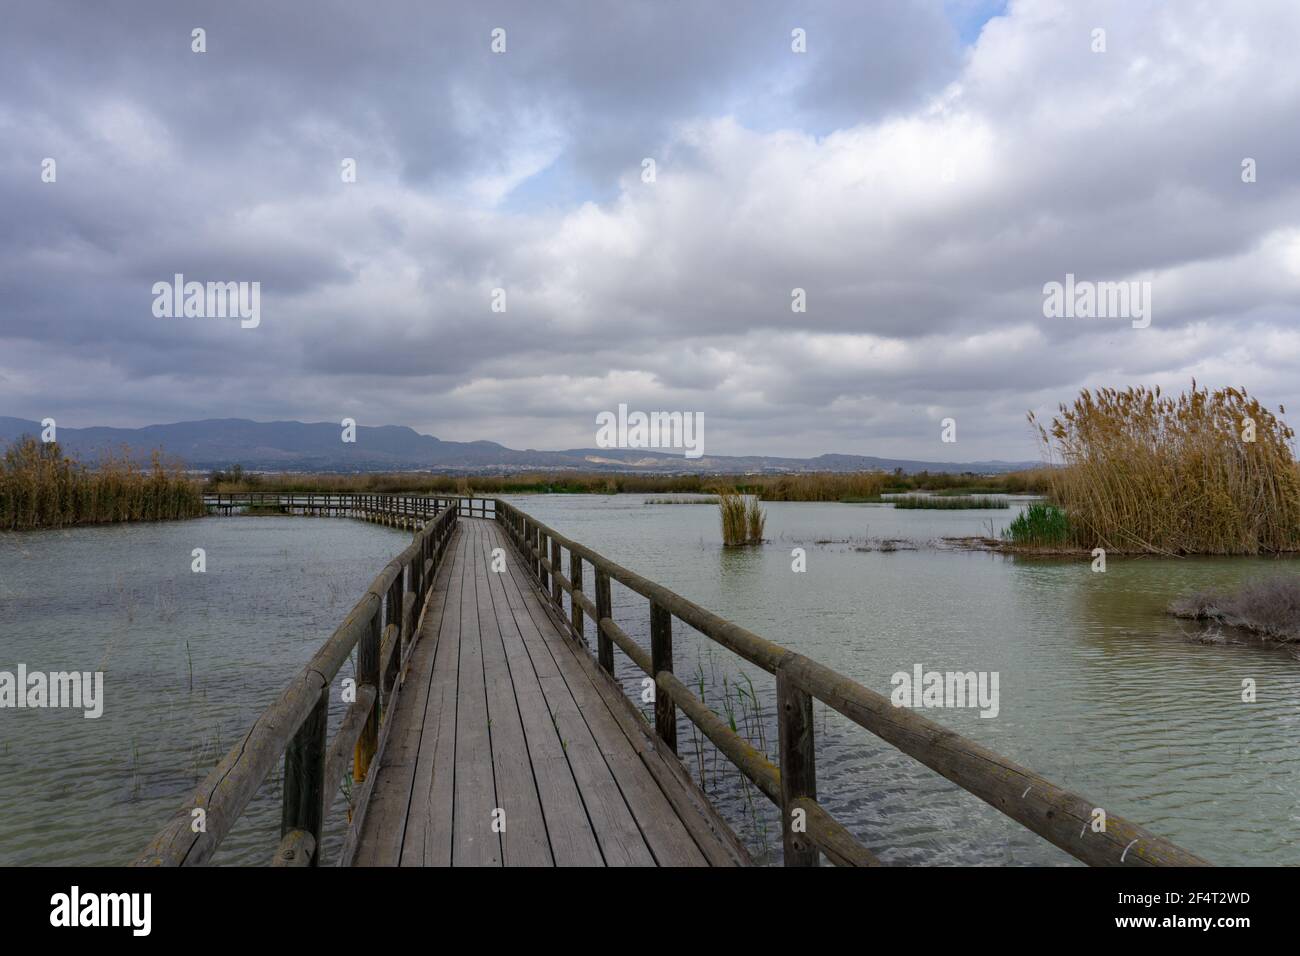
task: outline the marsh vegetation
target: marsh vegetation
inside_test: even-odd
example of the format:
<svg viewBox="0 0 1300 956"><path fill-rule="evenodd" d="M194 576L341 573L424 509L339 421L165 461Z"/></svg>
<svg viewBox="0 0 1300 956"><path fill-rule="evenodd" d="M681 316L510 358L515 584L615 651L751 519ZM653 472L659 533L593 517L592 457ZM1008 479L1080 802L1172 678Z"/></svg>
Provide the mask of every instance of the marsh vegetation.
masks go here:
<svg viewBox="0 0 1300 956"><path fill-rule="evenodd" d="M1006 509L1010 506L1006 498L998 497L958 495L907 495L892 499L895 508L903 509L956 510L989 509Z"/></svg>
<svg viewBox="0 0 1300 956"><path fill-rule="evenodd" d="M533 472L502 476L462 476L421 473L325 474L255 474L236 467L211 474L205 490L226 493L258 491L293 493L394 493L462 495L540 494L641 494L713 496L726 493L749 495L765 501L879 502L882 494L927 491L943 495L970 493L991 494L1038 493L1048 488L1047 476L1041 469L990 476L921 472L909 475L883 472L813 472L779 475L671 475L568 472Z"/></svg>
<svg viewBox="0 0 1300 956"><path fill-rule="evenodd" d="M1218 590L1197 592L1171 602L1169 612L1175 616L1243 629L1269 639L1285 643L1300 642L1300 576L1289 575L1266 578L1250 582L1236 589L1224 591Z"/></svg>
<svg viewBox="0 0 1300 956"><path fill-rule="evenodd" d="M1048 502L1031 502L1008 526L1002 535L1005 540L1019 546L1038 548L1065 548L1071 545L1072 537L1068 518L1061 508Z"/></svg>
<svg viewBox="0 0 1300 956"><path fill-rule="evenodd" d="M1044 427L1030 415L1048 458L1061 464L1047 472L1051 499L1066 512L1070 542L1082 549L1102 548L1122 553L1248 555L1300 551L1300 476L1292 449L1294 430L1242 389L1204 390L1193 382L1190 390L1175 397L1150 388L1085 390Z"/></svg>
<svg viewBox="0 0 1300 956"><path fill-rule="evenodd" d="M200 486L186 477L176 466L166 467L156 451L148 468L139 467L128 453L104 456L91 467L63 454L57 443L42 443L28 436L9 447L0 462L0 530L24 530L134 521L154 521L196 517L204 513Z"/></svg>
<svg viewBox="0 0 1300 956"><path fill-rule="evenodd" d="M728 547L758 544L762 543L766 519L765 514L756 497L736 494L721 494L718 499L720 519L724 546Z"/></svg>

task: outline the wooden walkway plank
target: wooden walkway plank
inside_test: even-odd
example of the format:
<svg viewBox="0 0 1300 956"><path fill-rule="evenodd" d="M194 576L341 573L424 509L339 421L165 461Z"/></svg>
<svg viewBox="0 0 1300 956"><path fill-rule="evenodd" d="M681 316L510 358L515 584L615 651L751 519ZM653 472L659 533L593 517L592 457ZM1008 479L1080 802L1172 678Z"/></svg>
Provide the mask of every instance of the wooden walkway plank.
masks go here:
<svg viewBox="0 0 1300 956"><path fill-rule="evenodd" d="M711 866L751 866L753 862L748 850L698 787L678 758L670 752L660 753L652 736L652 727L637 711L614 678L602 670L594 658L573 640L565 639L554 645L557 651L567 650L604 700L628 741L677 812L679 818ZM553 610L538 602L559 628L564 625Z"/></svg>
<svg viewBox="0 0 1300 956"><path fill-rule="evenodd" d="M400 861L403 866L451 866L456 733L456 703L461 625L461 593L464 583L465 553L468 541L467 528L460 527L454 549L448 548L447 559L451 565L449 584L428 677L429 684L422 721L423 727L414 780L414 789Z"/></svg>
<svg viewBox="0 0 1300 956"><path fill-rule="evenodd" d="M507 589L513 592L513 613L554 723L559 734L606 863L611 866L654 865L655 860L592 733L566 681L557 666L533 617L528 613L527 598L514 577L514 571L524 572L516 560L507 563L511 573L504 576Z"/></svg>
<svg viewBox="0 0 1300 956"><path fill-rule="evenodd" d="M501 813L503 864L510 866L550 866L554 864L516 694L516 689L506 657L501 632L489 584L492 538L482 524L475 524L469 556L474 578L493 766L498 809ZM511 617L505 626L513 628L514 623Z"/></svg>
<svg viewBox="0 0 1300 956"><path fill-rule="evenodd" d="M604 699L597 690L588 673L581 668L575 658L571 639L563 635L548 614L539 592L525 579L514 582L525 592L525 607L542 639L545 653L550 655L570 691L646 842L660 865L681 866L703 866L707 862L661 789L644 765Z"/></svg>
<svg viewBox="0 0 1300 956"><path fill-rule="evenodd" d="M600 866L604 863L564 748L543 696L537 676L510 608L503 579L507 572L489 572L488 581L503 648L512 679L527 742L529 758L544 816L554 861L558 866ZM485 538L485 547L490 568L492 548L501 546Z"/></svg>
<svg viewBox="0 0 1300 956"><path fill-rule="evenodd" d="M515 564L510 571L516 575L511 582L521 595L518 613L524 614L541 643L538 652L550 655L544 666L554 665L554 673L564 682L623 796L624 802L656 859L662 865L704 865L706 861L676 815L660 788L648 774L605 701L597 694L588 674L577 667L575 655L586 653L559 631L568 624L547 616L545 602L522 566Z"/></svg>
<svg viewBox="0 0 1300 956"><path fill-rule="evenodd" d="M455 775L452 844L453 865L467 866L502 865L501 834L494 829L495 813L500 806L496 794L492 753L492 733L489 721L486 686L472 553L475 531L472 526L465 529L468 546L459 558L462 564L460 615L459 675L456 702Z"/></svg>

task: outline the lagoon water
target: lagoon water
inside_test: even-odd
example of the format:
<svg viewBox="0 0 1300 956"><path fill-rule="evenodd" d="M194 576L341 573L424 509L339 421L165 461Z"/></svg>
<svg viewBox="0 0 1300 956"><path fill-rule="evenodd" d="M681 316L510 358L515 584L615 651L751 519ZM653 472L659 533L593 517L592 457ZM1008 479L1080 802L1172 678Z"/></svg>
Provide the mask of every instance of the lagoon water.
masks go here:
<svg viewBox="0 0 1300 956"><path fill-rule="evenodd" d="M209 518L187 521L0 534L0 670L13 672L20 661L31 671L104 671L104 716L86 720L78 710L0 710L0 864L123 864L131 861L337 626L383 566L410 541L403 532L360 521L279 517ZM280 782L277 770L218 854L218 862L268 863L278 839ZM193 573L191 551L200 547L206 551L206 573ZM344 797L334 803L335 828L327 847L337 844ZM334 693L330 729L336 727L344 706Z"/></svg>
<svg viewBox="0 0 1300 956"><path fill-rule="evenodd" d="M888 695L892 673L914 669L999 672L1000 713L986 720L973 710L929 710L929 716L1219 864L1300 864L1300 660L1275 647L1195 642L1203 628L1164 615L1168 600L1193 588L1226 586L1256 575L1299 573L1294 563L1255 559L1110 559L1106 574L1092 573L1089 560L1017 558L945 547L942 537L995 533L1018 511L895 511L887 505L768 503L767 544L750 549L722 549L715 506L646 504L645 496L563 496L511 499L558 531L730 618ZM190 522L0 535L0 668L105 670L105 715L88 721L77 711L0 711L0 865L128 862L332 630L408 535L344 519L213 517ZM821 802L886 861L897 864L1058 864L1071 859L922 766L818 704L815 713ZM772 678L677 625L676 672L769 753L775 752ZM683 757L763 862L779 862L779 828L767 802L696 738L684 718L678 730ZM266 863L278 835L279 779L272 779L223 847L218 862ZM615 617L634 637L648 642L647 602L615 585ZM639 674L616 652L628 694L640 692ZM189 571L193 547L207 549L207 574ZM327 855L337 846L343 798L338 798ZM807 551L807 573L790 570L795 547ZM1242 703L1242 681L1256 681L1258 701Z"/></svg>
<svg viewBox="0 0 1300 956"><path fill-rule="evenodd" d="M642 496L546 496L512 500L560 532L718 613L888 695L893 673L914 670L999 672L1000 713L988 720L973 710L927 710L927 715L1053 780L1219 864L1300 864L1300 660L1277 648L1194 643L1204 628L1164 614L1169 600L1192 589L1227 586L1257 575L1300 573L1295 562L1264 559L1110 559L1105 573L1093 573L1090 559L1033 559L943 548L941 538L997 533L1021 509L969 511L905 510L874 504L766 503L768 544L751 549L722 549L715 506L644 504ZM1050 864L1075 862L1070 857L821 704L815 706L819 799L888 864ZM774 679L693 633L675 635L676 672L697 694L702 676L712 709L723 714L723 678L737 724L743 730L750 683L763 709L763 742L775 756ZM780 824L767 801L705 749L705 783L756 852L779 858ZM615 587L616 619L648 647L646 600ZM681 719L678 750L700 776L690 725ZM640 673L616 650L626 690L639 692ZM807 572L793 573L791 550L806 549ZM1242 703L1242 681L1256 681L1258 702ZM883 540L901 539L891 551L855 549ZM758 721L749 720L749 735L758 744Z"/></svg>

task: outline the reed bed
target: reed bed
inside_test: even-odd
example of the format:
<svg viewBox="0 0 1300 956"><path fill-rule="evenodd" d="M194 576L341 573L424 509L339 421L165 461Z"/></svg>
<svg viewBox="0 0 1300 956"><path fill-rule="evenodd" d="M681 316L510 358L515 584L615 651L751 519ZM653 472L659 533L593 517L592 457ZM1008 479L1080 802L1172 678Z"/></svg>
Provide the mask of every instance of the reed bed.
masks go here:
<svg viewBox="0 0 1300 956"><path fill-rule="evenodd" d="M904 510L919 509L944 510L996 509L1005 509L1010 506L1005 498L981 496L911 495L892 499L895 508Z"/></svg>
<svg viewBox="0 0 1300 956"><path fill-rule="evenodd" d="M64 455L56 443L41 443L29 436L8 447L0 464L0 530L19 530L134 521L171 520L201 516L204 512L200 486L174 467L165 466L156 451L148 468L139 467L125 450L120 456L104 456L92 468Z"/></svg>
<svg viewBox="0 0 1300 956"><path fill-rule="evenodd" d="M766 476L747 476L735 486L738 492L771 501L837 502L849 497L864 499L877 498L893 477L883 472L857 472L853 473L814 473Z"/></svg>
<svg viewBox="0 0 1300 956"><path fill-rule="evenodd" d="M709 497L687 497L665 498L647 498L643 503L647 505L715 505L720 502L717 496Z"/></svg>
<svg viewBox="0 0 1300 956"><path fill-rule="evenodd" d="M997 476L958 475L922 472L912 476L879 472L817 472L777 475L722 476L716 475L651 475L569 472L537 472L490 476L438 475L420 472L355 474L252 474L237 468L212 473L207 490L228 493L259 491L291 493L385 493L486 495L544 493L616 494L620 493L712 495L737 491L767 501L880 501L880 493L924 490L957 492L968 487L1006 493L1037 492L1048 488L1045 469Z"/></svg>
<svg viewBox="0 0 1300 956"><path fill-rule="evenodd" d="M1175 397L1145 387L1084 391L1044 428L1030 415L1048 457L1064 466L1050 471L1051 497L1067 512L1072 542L1080 548L1164 554L1254 554L1300 551L1300 473L1291 447L1295 432L1243 389L1223 388L1212 392L1193 383L1190 390Z"/></svg>
<svg viewBox="0 0 1300 956"><path fill-rule="evenodd" d="M762 543L765 526L765 515L756 497L737 494L721 494L718 500L724 546L742 546Z"/></svg>

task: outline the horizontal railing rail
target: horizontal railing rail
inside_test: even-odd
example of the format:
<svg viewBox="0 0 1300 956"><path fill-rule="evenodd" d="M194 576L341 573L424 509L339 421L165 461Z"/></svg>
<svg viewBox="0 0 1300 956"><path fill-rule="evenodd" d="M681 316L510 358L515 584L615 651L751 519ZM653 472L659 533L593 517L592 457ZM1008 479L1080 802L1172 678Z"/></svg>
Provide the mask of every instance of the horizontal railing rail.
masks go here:
<svg viewBox="0 0 1300 956"><path fill-rule="evenodd" d="M462 509L472 511L475 499L362 496L332 496L351 499L340 511L374 507L419 508L426 501L442 502L414 535L411 543L383 569L340 626L199 786L190 800L170 820L135 863L139 865L198 865L209 861L279 760L284 760L281 839L271 863L283 866L318 866L325 815L350 767L355 781L364 781L377 751L381 725L392 710L400 686L399 675L409 655L433 591L433 584ZM340 669L355 649L357 655L354 693L333 740L327 742L327 723L331 688ZM223 502L239 497L241 507L250 496L212 496ZM253 502L260 504L287 496L273 495ZM374 498L407 500L375 503ZM416 516L418 511L393 512Z"/></svg>
<svg viewBox="0 0 1300 956"><path fill-rule="evenodd" d="M613 676L616 645L655 683L653 733L675 754L678 708L781 812L785 865L818 865L822 854L837 865L879 865L879 860L818 803L812 701L816 699L981 799L1026 828L1088 865L1167 866L1206 866L1205 860L1115 814L1097 815L1098 805L1053 783L1001 755L906 708L895 707L889 699L803 655L780 646L565 537L514 506L498 499L494 513L550 604L565 618L564 593L570 595L567 623L577 638L584 640L584 615L593 618L599 665ZM673 619L677 619L775 677L779 763L773 764L673 674ZM650 650L640 647L612 618L611 580L649 600ZM569 552L569 574L563 574L562 551ZM588 565L592 573L591 594L584 583Z"/></svg>

